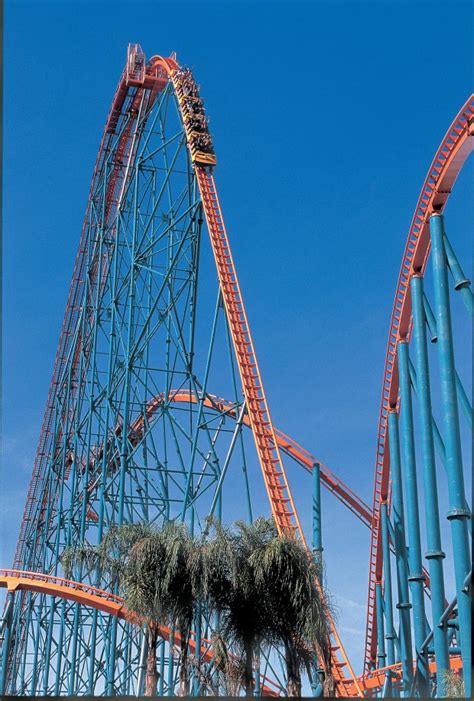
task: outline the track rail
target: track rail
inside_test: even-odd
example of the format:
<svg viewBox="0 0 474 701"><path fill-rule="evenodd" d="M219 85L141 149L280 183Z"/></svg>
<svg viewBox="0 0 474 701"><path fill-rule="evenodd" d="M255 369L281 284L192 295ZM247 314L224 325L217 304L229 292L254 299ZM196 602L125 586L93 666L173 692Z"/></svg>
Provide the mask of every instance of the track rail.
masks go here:
<svg viewBox="0 0 474 701"><path fill-rule="evenodd" d="M7 588L8 592L29 591L61 598L100 611L139 626L143 625L144 619L125 606L123 598L110 592L96 588L80 582L35 572L24 571L13 569L0 569L0 588ZM203 637L200 652L203 661L212 662L214 655L211 641ZM262 676L262 688L265 696L278 696L276 689L277 685L270 679ZM158 627L159 636L169 642L171 634L170 627L162 625ZM178 631L174 631L173 640L175 646L179 647L181 637ZM196 643L192 636L189 641L189 646L192 653L196 654Z"/></svg>
<svg viewBox="0 0 474 701"><path fill-rule="evenodd" d="M379 527L381 501L389 497L389 486L390 468L387 435L388 410L397 408L399 384L396 350L397 342L402 339L410 340L411 331L411 311L410 278L415 273L424 273L430 251L429 218L433 212L442 212L461 168L474 147L474 95L471 96L462 107L444 137L431 164L421 190L409 230L401 264L391 316L384 369L378 426L373 501L373 522L370 547L368 593L364 666L366 672L375 664L376 654L375 585L382 577L382 546Z"/></svg>
<svg viewBox="0 0 474 701"><path fill-rule="evenodd" d="M321 479L326 488L332 493L365 525L370 528L372 524L372 516L370 507L335 474L304 448L278 428L274 427L274 434L280 451L291 457L302 467L311 473L316 462L320 465ZM238 411L233 403L218 396L207 393L204 398L200 398L192 391L180 389L181 390L170 390L167 401L162 394L153 397L148 403L146 409L146 417L149 421L155 412L165 403L181 403L186 404L202 402L204 407L224 414L234 419L238 418ZM130 426L130 442L140 441L144 424L144 418L141 414ZM251 426L249 416L245 414L241 422L248 427Z"/></svg>
<svg viewBox="0 0 474 701"><path fill-rule="evenodd" d="M295 533L309 551L290 489L271 418L236 270L211 168L194 162L195 171L212 248L225 309L227 316L252 432L271 509L279 533ZM335 626L331 617L330 625L333 642L331 650L331 664L338 695L347 697L347 682L342 671L345 666L356 688L358 683ZM181 72L176 64L173 68L168 59L155 57L148 62L150 67L160 66L167 71L174 87L187 137L189 152L193 156L192 130L187 124L185 101L181 83ZM360 689L358 695L363 696Z"/></svg>
<svg viewBox="0 0 474 701"><path fill-rule="evenodd" d="M51 596L74 602L130 622L136 625L142 625L144 620L125 606L123 598L117 595L80 582L35 572L24 571L12 569L0 569L0 588L6 588L9 592L28 591ZM374 670L367 676L357 678L357 686L352 679L347 680L347 691L352 696L356 696L359 688L364 692L373 692L381 688L386 678L387 671L391 673L392 679L395 683L401 679L401 662L393 665ZM214 656L211 640L202 639L200 652L204 661L212 662ZM264 696L278 696L277 685L267 677L262 677L262 688ZM450 660L451 670L460 670L462 666L462 659L458 656L452 656ZM158 631L160 636L166 641L170 641L170 629L166 626L159 626ZM192 634L189 644L191 650L195 655L196 649L196 643ZM174 644L178 646L180 641L179 631L174 631ZM430 665L430 672L434 674L437 665L432 661Z"/></svg>

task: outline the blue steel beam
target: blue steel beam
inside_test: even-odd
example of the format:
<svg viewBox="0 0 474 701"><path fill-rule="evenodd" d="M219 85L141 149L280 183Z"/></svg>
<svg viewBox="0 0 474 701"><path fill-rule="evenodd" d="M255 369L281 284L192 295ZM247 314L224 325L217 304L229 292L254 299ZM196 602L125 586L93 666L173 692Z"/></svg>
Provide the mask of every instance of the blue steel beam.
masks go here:
<svg viewBox="0 0 474 701"><path fill-rule="evenodd" d="M393 606L392 585L391 562L390 544L387 509L387 503L385 500L381 505L382 550L383 558L384 588L383 594L384 606L384 612L386 624L386 636L387 666L393 665L395 661L395 652L394 647L395 637L395 632L393 620ZM389 672L386 692L389 696L392 690L391 679Z"/></svg>
<svg viewBox="0 0 474 701"><path fill-rule="evenodd" d="M390 462L392 481L392 499L393 521L395 540L397 579L398 601L396 607L399 612L399 630L400 652L403 676L402 685L403 696L407 695L413 678L412 661L412 652L410 614L411 604L409 598L407 552L405 536L405 525L403 495L400 456L400 443L399 438L398 415L397 410L393 409L389 412L388 421Z"/></svg>
<svg viewBox="0 0 474 701"><path fill-rule="evenodd" d="M407 508L408 546L409 578L413 607L414 636L416 651L416 663L418 675L420 692L423 697L429 695L429 678L428 661L424 652L421 647L426 635L424 596L423 589L424 577L422 571L422 563L417 480L416 468L412 403L408 356L408 342L400 341L397 346L400 394L401 445L403 454L402 466Z"/></svg>
<svg viewBox="0 0 474 701"><path fill-rule="evenodd" d="M443 612L445 604L445 593L443 567L443 561L445 554L442 549L439 514L437 479L432 424L432 411L430 381L425 318L423 304L423 278L415 274L411 279L412 308L413 316L413 341L417 374L420 442L425 504L425 518L427 550L425 556L428 561L430 574L432 618L434 622L439 620ZM448 640L446 631L434 624L434 642L436 658L436 673L438 696L445 696L445 674L449 668Z"/></svg>
<svg viewBox="0 0 474 701"><path fill-rule="evenodd" d="M472 414L472 407L459 375L456 370L456 388L459 401L467 422L472 433L472 425L473 421ZM434 333L437 340L436 321L426 296L424 296L425 310L427 313L427 320L428 318L428 311L432 318L428 323L431 333ZM468 290L471 295L472 293Z"/></svg>
<svg viewBox="0 0 474 701"><path fill-rule="evenodd" d="M385 635L383 600L382 582L376 582L376 610L377 632L377 666L380 668L386 666Z"/></svg>
<svg viewBox="0 0 474 701"><path fill-rule="evenodd" d="M454 250L445 232L443 239L448 266L453 277L455 290L460 291L464 302L471 316L473 315L474 308L473 301L473 294L470 285L470 281L464 273L458 260Z"/></svg>
<svg viewBox="0 0 474 701"><path fill-rule="evenodd" d="M312 475L313 477L313 498L312 521L313 525L312 546L314 555L317 563L321 564L323 548L322 541L322 522L321 499L321 488L320 465L317 461L313 465Z"/></svg>
<svg viewBox="0 0 474 701"><path fill-rule="evenodd" d="M463 663L463 669L466 697L471 698L471 611L469 589L466 590L464 582L471 568L467 521L469 514L465 507L465 494L456 385L456 378L448 280L447 261L444 243L444 217L436 212L430 218L430 232L432 248L432 261L434 285L435 311L438 334L438 353L441 382L441 398L443 422L445 431L445 449L450 509L447 516L451 524L454 558L454 564L459 616L459 632Z"/></svg>

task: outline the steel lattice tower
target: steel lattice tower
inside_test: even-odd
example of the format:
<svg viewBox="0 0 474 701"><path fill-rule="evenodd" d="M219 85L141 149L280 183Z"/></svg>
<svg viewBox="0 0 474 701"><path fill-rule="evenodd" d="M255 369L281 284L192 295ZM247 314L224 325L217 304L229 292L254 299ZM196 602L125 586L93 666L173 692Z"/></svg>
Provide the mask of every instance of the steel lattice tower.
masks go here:
<svg viewBox="0 0 474 701"><path fill-rule="evenodd" d="M304 448L273 426L213 175L216 160L199 90L190 72L180 68L175 56L146 59L139 45L129 45L126 65L112 102L96 162L13 569L0 571L0 585L10 589L2 621L0 692L21 695L83 694L126 695L142 691L145 638L109 582L83 567L74 573L74 581L62 579L60 556L66 546L81 543L97 544L112 525L143 521L159 524L171 519L185 522L193 533L201 532L208 514L229 520L258 516L265 500L280 533L291 531L307 545L281 457L287 456L313 475L313 550L322 549L320 486L322 482L370 531L368 597L364 673L356 678L332 620L332 666L338 696L438 693L444 670L464 668L467 689L470 677L470 621L468 613L471 571L468 524L472 518L465 496L458 404L472 433L472 408L455 364L448 273L472 320L472 289L444 229L444 208L458 174L473 147L473 96L462 108L440 146L425 181L408 234L390 324L378 427L373 507L369 506ZM435 448L444 467L449 495L454 563L457 599L445 600ZM173 695L176 679L173 631L163 628L159 645L159 694ZM262 656L256 687L265 694L284 694L285 683L278 649ZM200 618L189 646L211 664L212 620ZM433 363L428 363L427 338L438 344L441 383L438 424L432 407ZM421 522L416 460L423 485L425 528ZM427 543L426 568L422 564L420 531ZM432 280L427 266L431 248ZM193 676L193 694L201 691Z"/></svg>

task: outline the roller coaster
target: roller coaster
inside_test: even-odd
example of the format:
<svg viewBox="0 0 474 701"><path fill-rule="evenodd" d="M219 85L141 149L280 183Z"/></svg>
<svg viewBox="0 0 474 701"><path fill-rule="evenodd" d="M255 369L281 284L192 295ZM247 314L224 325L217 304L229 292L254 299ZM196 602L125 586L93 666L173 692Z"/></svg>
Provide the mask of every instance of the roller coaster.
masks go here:
<svg viewBox="0 0 474 701"><path fill-rule="evenodd" d="M465 697L471 697L471 512L466 497L463 445L473 426L465 364L459 367L457 349L469 342L468 322L474 311L470 284L445 230L444 210L457 177L474 145L474 95L461 107L435 155L418 198L407 236L390 320L378 423L373 501L370 506L310 452L273 425L214 178L217 159L202 98L191 71L179 65L175 56L146 58L139 44L131 44L105 125L93 177L13 566L0 571L0 585L8 590L1 623L0 695L141 695L146 640L137 617L97 573L83 569L79 581L64 579L59 558L65 547L78 543L97 544L110 526L131 522L181 520L196 534L209 514L225 521L258 516L266 499L279 533L292 533L315 555L322 551L321 484L370 530L365 644L362 674L355 674L333 620L331 625L331 663L337 697L445 696L447 671L463 680ZM174 695L177 682L177 634L162 626L158 648L159 695ZM285 696L284 669L277 649L262 655L256 673L258 695ZM201 616L190 641L190 650L212 668L212 621ZM291 479L307 480L313 515L311 527L304 530L290 486ZM450 558L443 552L439 489L449 500ZM308 694L321 695L321 683L309 677ZM445 576L454 581L455 597L447 601ZM204 693L196 681L192 686L195 696Z"/></svg>

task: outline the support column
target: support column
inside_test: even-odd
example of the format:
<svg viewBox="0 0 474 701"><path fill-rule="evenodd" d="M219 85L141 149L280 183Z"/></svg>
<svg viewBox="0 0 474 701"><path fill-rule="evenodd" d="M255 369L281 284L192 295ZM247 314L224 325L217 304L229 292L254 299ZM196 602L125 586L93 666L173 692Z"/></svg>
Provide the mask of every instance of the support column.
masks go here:
<svg viewBox="0 0 474 701"><path fill-rule="evenodd" d="M391 569L387 506L387 501L382 501L381 506L382 551L383 555L384 589L384 610L386 625L386 644L387 660L386 664L389 666L394 664L395 660L394 651L394 642L395 634L393 620L392 580ZM389 672L386 692L388 696L392 695L391 681L391 677Z"/></svg>
<svg viewBox="0 0 474 701"><path fill-rule="evenodd" d="M9 592L7 596L3 634L2 657L0 671L0 696L4 696L6 691L8 659L10 650L11 636L11 629L13 616L14 602L14 592Z"/></svg>
<svg viewBox="0 0 474 701"><path fill-rule="evenodd" d="M401 480L400 451L398 424L398 415L395 409L390 409L388 417L389 443L392 486L392 499L393 521L395 536L395 542L397 573L398 602L396 606L399 611L399 631L400 649L403 677L403 695L408 696L413 676L412 663L412 652L410 618L409 611L411 607L409 599L407 553L406 549L404 515L403 494Z"/></svg>
<svg viewBox="0 0 474 701"><path fill-rule="evenodd" d="M319 573L322 577L322 551L323 553L322 539L321 495L320 464L316 461L313 465L313 499L312 510L313 520L312 547L314 560L318 568L321 568ZM322 691L322 685L318 683L320 675L318 671L318 661L315 654L313 678L311 683L312 689L312 695L316 697L320 696Z"/></svg>
<svg viewBox="0 0 474 701"><path fill-rule="evenodd" d="M444 232L444 244L448 266L452 274L454 281L454 287L456 291L460 291L466 306L472 317L473 313L473 294L470 287L470 281L464 273L452 247L446 234Z"/></svg>
<svg viewBox="0 0 474 701"><path fill-rule="evenodd" d="M397 346L399 378L400 402L400 416L403 458L402 466L407 506L409 579L413 605L413 616L416 657L419 690L422 697L429 696L429 676L428 661L422 646L426 636L426 618L424 600L421 548L418 495L415 452L412 403L409 369L408 346L407 341L400 341Z"/></svg>
<svg viewBox="0 0 474 701"><path fill-rule="evenodd" d="M376 583L376 610L377 632L377 664L378 668L386 666L385 641L385 636L383 612L383 604L382 583L378 580Z"/></svg>
<svg viewBox="0 0 474 701"><path fill-rule="evenodd" d="M449 659L447 633L445 628L440 628L437 624L445 608L445 593L443 569L443 561L445 554L442 550L440 527L436 468L432 422L432 411L426 327L423 300L423 278L417 275L411 278L412 309L413 315L413 341L417 379L417 390L419 413L420 442L425 503L426 540L428 550L425 555L429 565L431 588L431 601L435 652L436 658L437 695L442 698L445 694L444 674L449 670Z"/></svg>
<svg viewBox="0 0 474 701"><path fill-rule="evenodd" d="M167 679L168 685L168 696L174 696L174 659L173 655L174 639L174 631L173 628L170 632L169 643L168 666L168 675Z"/></svg>
<svg viewBox="0 0 474 701"><path fill-rule="evenodd" d="M322 553L323 549L322 542L322 530L321 507L321 490L320 467L320 463L316 462L313 465L313 531L312 544L315 561L320 565L322 564Z"/></svg>
<svg viewBox="0 0 474 701"><path fill-rule="evenodd" d="M463 663L463 671L466 697L471 698L471 618L469 588L464 587L464 581L470 570L470 559L467 521L469 514L465 507L465 495L458 408L456 390L456 380L446 255L444 247L444 217L435 212L430 218L435 306L438 336L438 353L440 369L442 414L445 433L445 450L450 510L447 516L451 523L457 599L459 616L459 633Z"/></svg>

